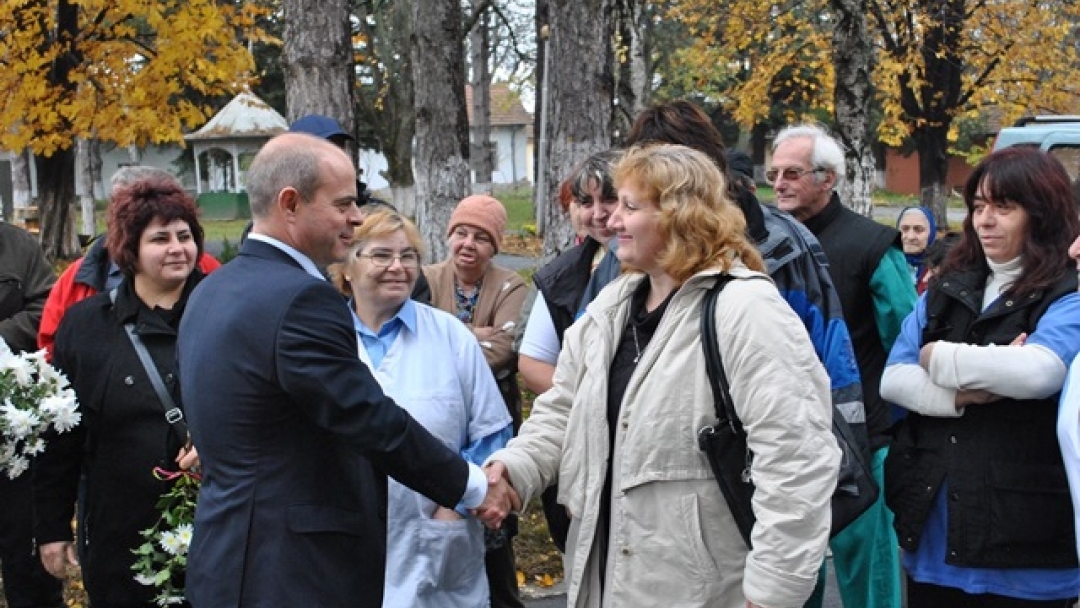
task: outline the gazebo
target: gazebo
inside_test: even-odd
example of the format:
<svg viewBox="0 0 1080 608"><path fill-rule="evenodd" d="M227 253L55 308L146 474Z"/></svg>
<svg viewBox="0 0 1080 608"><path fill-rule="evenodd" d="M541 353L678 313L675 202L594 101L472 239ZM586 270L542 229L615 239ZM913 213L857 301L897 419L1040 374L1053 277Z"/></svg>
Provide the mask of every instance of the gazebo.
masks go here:
<svg viewBox="0 0 1080 608"><path fill-rule="evenodd" d="M245 91L235 97L200 129L186 136L185 140L192 145L196 178L196 194L205 217L212 219L227 219L247 216L249 212L243 182L243 176L251 159L268 139L289 129L285 118L257 96Z"/></svg>

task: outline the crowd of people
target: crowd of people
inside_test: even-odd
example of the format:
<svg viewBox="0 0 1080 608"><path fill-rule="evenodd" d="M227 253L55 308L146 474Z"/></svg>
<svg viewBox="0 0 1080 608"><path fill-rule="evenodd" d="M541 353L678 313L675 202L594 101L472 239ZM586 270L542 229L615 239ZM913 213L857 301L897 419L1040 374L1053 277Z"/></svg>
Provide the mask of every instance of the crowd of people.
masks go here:
<svg viewBox="0 0 1080 608"><path fill-rule="evenodd" d="M752 161L729 149L700 107L675 100L639 114L621 149L596 151L564 178L559 197L577 230L577 242L526 280L496 263L508 219L505 207L492 195L471 195L458 202L445 229L449 257L428 265L418 227L387 204L370 197L344 150L351 136L326 117L306 117L262 147L245 174L253 221L236 258L223 266L206 254L195 202L167 172L143 167L125 168L112 180L106 234L56 280L32 238L0 224L0 336L17 352L41 346L74 384L83 418L74 432L52 437L27 476L4 484L0 557L10 608L60 607L60 580L78 567L93 608L152 607L154 593L131 572L141 531L155 525L158 499L178 474L198 472L202 483L185 577L185 605L203 608L234 606L520 607L513 544L518 512L540 498L553 542L564 555L568 607L585 608L651 606L796 608L821 606L829 559L846 608L1072 606L1080 592L1080 366L1079 209L1068 173L1051 155L1027 147L996 151L978 164L962 191L967 212L958 233L939 234L934 212L919 206L901 210L894 228L853 213L840 198L846 163L840 143L818 124L794 124L777 132L765 178L777 194L775 207L758 201ZM746 536L696 434L717 421L716 399L703 356L703 323L713 328L746 448L743 481L753 484L753 528ZM881 494L846 528L830 529L841 455L832 427L834 415L845 420ZM519 380L538 396L524 421ZM703 314L706 294L719 288L714 314Z"/></svg>

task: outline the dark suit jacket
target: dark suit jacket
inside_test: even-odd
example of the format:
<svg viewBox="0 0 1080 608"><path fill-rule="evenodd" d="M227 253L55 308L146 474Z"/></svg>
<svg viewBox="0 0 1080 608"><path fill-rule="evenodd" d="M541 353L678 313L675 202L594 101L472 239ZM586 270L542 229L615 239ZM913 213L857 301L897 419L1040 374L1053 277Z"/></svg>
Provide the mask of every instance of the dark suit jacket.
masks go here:
<svg viewBox="0 0 1080 608"><path fill-rule="evenodd" d="M187 597L196 608L256 607L377 607L381 605L386 541L386 473L444 506L452 507L460 500L467 484L468 466L385 395L357 355L357 340L346 304L330 283L313 278L285 253L263 242L247 240L238 257L203 281L191 296L179 333L178 351L182 393L193 439L201 458L204 473L187 573Z"/></svg>

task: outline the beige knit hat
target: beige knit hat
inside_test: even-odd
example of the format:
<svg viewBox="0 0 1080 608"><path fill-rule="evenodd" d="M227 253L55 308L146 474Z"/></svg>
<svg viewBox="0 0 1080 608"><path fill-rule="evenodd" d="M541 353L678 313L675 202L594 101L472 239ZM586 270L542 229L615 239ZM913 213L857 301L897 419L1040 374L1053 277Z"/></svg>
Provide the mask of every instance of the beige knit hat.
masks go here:
<svg viewBox="0 0 1080 608"><path fill-rule="evenodd" d="M501 243L507 222L507 212L502 203L493 197L486 195L472 195L461 200L455 208L450 218L447 234L449 236L458 225L468 225L482 230L488 234L494 246L496 254L501 248Z"/></svg>

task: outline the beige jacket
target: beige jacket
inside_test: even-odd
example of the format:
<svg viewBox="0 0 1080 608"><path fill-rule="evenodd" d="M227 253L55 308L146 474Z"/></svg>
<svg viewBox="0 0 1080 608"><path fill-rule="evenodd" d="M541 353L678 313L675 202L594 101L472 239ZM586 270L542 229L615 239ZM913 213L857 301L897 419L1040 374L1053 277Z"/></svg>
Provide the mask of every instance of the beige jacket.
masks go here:
<svg viewBox="0 0 1080 608"><path fill-rule="evenodd" d="M471 327L490 327L501 328L511 321L518 323L522 305L528 292L528 287L523 278L515 272L491 263L482 279L482 285ZM455 310L454 279L454 269L451 259L442 262L425 266L423 272L429 283L432 295L431 305L454 315ZM503 370L516 371L517 356L512 347L515 331L511 330L499 332L484 344L483 351L489 366L499 379Z"/></svg>
<svg viewBox="0 0 1080 608"><path fill-rule="evenodd" d="M518 438L490 458L506 463L514 486L527 502L557 480L560 500L574 516L567 545L568 605L575 608L689 607L744 608L747 599L769 608L801 607L813 589L828 540L830 520L829 501L835 485L840 452L831 433L830 383L802 324L768 279L731 281L719 297L716 319L721 351L737 411L746 428L754 458L752 472L757 487L753 505L758 521L752 534L754 550L748 552L696 440L697 430L715 420L713 397L704 368L699 329L701 301L717 274L712 271L697 274L678 290L629 382L618 421L614 448L609 446L606 404L608 369L627 318L630 298L642 275L625 275L604 289L566 336L551 390L539 397ZM598 518L609 456L614 461L605 594L600 596ZM738 278L758 276L740 265L731 271Z"/></svg>

